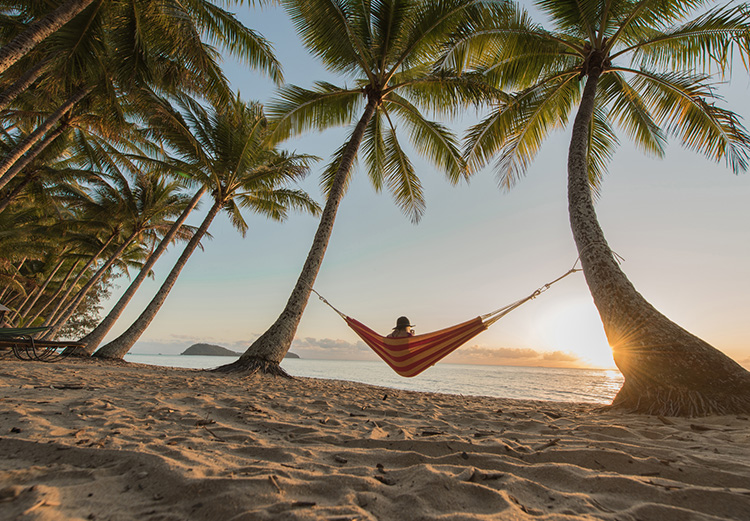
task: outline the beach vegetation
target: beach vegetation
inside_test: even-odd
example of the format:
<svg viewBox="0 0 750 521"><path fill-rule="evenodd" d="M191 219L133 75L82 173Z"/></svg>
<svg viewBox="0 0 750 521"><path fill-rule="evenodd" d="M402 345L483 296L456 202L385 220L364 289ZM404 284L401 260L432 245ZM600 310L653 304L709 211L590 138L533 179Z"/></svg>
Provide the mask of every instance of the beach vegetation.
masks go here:
<svg viewBox="0 0 750 521"><path fill-rule="evenodd" d="M154 113L150 119L150 128L169 148L172 155L170 162L178 167L190 181L210 193L211 205L202 221L152 300L130 326L116 338L98 349L93 356L105 358L121 358L128 352L154 319L191 256L207 233L216 216L222 211L226 213L233 226L244 236L249 226L243 215L242 208L269 219L283 221L291 210L318 213L319 206L306 192L289 186L308 175L310 163L318 158L313 156L290 153L276 148L269 140L269 125L261 105L253 102L245 102L237 95L230 103L220 108L208 108L187 96L176 97L177 111L171 109L171 104L164 100L159 111Z"/></svg>
<svg viewBox="0 0 750 521"><path fill-rule="evenodd" d="M149 272L159 253L176 240L189 240L192 228L183 223L189 212L181 203L170 209L182 217L157 231L155 214L140 223L148 228L127 243L128 216L116 210L95 216L85 209L109 185L110 199L122 194L120 210L127 208L128 196L143 188L142 181L178 191L181 199L193 197L185 182L165 160L164 143L147 130L149 116L158 111L159 97L191 95L208 103L227 104L235 97L221 68L220 49L280 84L283 76L270 44L258 33L244 26L233 14L209 1L166 2L102 0L46 2L0 2L0 120L4 129L0 136L0 232L4 238L0 267L0 299L11 308L8 325L52 325L50 334L80 334L92 325L92 320L78 321L79 327L67 327L77 314L94 308L117 273L139 270L139 275L107 317L99 333L110 326ZM154 245L163 237L161 249Z"/></svg>

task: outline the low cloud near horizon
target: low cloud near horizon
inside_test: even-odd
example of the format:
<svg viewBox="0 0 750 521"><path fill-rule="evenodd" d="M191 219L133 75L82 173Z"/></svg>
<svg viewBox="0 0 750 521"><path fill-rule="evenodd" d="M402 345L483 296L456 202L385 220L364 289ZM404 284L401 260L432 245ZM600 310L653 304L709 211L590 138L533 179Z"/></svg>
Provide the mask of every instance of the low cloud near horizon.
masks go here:
<svg viewBox="0 0 750 521"><path fill-rule="evenodd" d="M476 345L461 347L445 359L448 363L491 365L540 365L554 367L577 367L586 365L581 358L574 354L561 351L539 351L529 348L491 348ZM338 339L319 339L307 337L302 339L295 339L290 350L303 358L318 359L372 360L379 359L363 341L351 342Z"/></svg>
<svg viewBox="0 0 750 521"><path fill-rule="evenodd" d="M560 351L540 351L530 348L492 348L476 345L461 347L445 359L447 363L489 365L542 366L553 367L584 367L589 366L581 358L572 353ZM290 350L303 358L312 359L365 360L378 360L377 355L362 341L352 342L340 339L304 337L295 339ZM174 355L179 354L195 343L205 343L218 345L242 354L257 336L249 339L228 342L209 338L196 338L186 335L173 335L168 339L139 341L133 350L133 354L165 354Z"/></svg>

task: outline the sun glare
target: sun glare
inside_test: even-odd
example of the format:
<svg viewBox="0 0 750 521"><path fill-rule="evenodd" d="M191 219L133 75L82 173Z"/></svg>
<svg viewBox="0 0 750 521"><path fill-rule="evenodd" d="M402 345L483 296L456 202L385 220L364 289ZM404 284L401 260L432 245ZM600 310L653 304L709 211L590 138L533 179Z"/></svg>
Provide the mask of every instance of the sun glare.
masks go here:
<svg viewBox="0 0 750 521"><path fill-rule="evenodd" d="M602 368L614 368L615 364L598 314L592 302L585 300L569 300L553 308L540 317L539 333L545 348L552 351L560 351L573 353L581 358L581 362L590 366Z"/></svg>

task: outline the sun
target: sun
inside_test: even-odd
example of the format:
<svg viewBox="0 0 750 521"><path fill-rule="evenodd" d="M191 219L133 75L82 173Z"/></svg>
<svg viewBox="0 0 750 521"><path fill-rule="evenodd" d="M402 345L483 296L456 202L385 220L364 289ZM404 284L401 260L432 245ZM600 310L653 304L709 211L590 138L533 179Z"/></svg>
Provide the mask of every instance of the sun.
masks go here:
<svg viewBox="0 0 750 521"><path fill-rule="evenodd" d="M553 306L539 317L538 332L545 350L569 352L579 356L583 364L599 368L614 368L615 364L597 310L590 299L578 298L571 298Z"/></svg>

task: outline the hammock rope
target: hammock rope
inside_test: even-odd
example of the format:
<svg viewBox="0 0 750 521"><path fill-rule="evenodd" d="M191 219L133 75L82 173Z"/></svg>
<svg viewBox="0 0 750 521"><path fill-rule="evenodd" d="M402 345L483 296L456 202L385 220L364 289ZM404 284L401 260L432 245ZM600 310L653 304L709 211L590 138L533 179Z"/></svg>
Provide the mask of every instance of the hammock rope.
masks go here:
<svg viewBox="0 0 750 521"><path fill-rule="evenodd" d="M538 288L528 296L496 310L459 324L434 332L406 337L391 338L382 336L362 323L348 316L336 308L325 298L313 288L310 289L325 304L335 311L364 342L399 375L407 377L415 376L434 364L514 310L548 290L551 286L570 275L583 270L576 268L579 258L571 269L562 275Z"/></svg>

